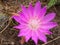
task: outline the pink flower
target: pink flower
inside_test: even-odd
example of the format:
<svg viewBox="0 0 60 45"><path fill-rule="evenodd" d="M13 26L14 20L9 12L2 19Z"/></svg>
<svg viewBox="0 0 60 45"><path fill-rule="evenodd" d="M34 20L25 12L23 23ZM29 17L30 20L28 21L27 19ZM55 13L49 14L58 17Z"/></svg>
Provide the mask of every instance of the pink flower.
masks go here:
<svg viewBox="0 0 60 45"><path fill-rule="evenodd" d="M20 15L16 16L18 15L13 15L13 18L20 24L16 26L13 27L19 29L20 30L18 36L18 37L23 36L25 36L26 40L26 43L30 38L37 44L38 39L39 39L44 42L47 42L47 38L46 35L51 34L53 33L49 31L51 30L50 29L58 25L57 24L56 22L53 22L50 20L54 19L54 18L56 14L54 13L52 13L46 14L47 9L46 6L42 8L41 5L42 4L38 1L35 5L34 8L30 3L28 8L24 7L26 6L22 6L22 11L17 13Z"/></svg>

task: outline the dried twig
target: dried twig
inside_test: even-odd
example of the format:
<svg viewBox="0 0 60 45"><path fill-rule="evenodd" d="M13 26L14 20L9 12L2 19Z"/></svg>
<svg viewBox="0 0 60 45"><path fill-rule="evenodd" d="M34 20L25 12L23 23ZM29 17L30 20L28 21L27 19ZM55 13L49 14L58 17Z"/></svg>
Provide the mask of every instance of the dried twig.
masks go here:
<svg viewBox="0 0 60 45"><path fill-rule="evenodd" d="M60 36L58 36L58 37L52 40L47 42L44 44L41 45L45 45L54 41L60 38Z"/></svg>
<svg viewBox="0 0 60 45"><path fill-rule="evenodd" d="M6 20L6 21L2 23L1 27L3 27L3 25L9 20Z"/></svg>
<svg viewBox="0 0 60 45"><path fill-rule="evenodd" d="M5 31L8 26L9 26L11 21L11 17L10 16L9 21L7 25L0 33L0 34Z"/></svg>

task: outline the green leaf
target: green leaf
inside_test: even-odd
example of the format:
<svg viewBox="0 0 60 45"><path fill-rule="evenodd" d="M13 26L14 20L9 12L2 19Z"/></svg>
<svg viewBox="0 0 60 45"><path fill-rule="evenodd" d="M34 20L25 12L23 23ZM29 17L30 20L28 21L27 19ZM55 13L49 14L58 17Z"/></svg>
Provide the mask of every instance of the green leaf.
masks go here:
<svg viewBox="0 0 60 45"><path fill-rule="evenodd" d="M50 0L48 4L47 5L48 10L49 8L56 4L57 0Z"/></svg>

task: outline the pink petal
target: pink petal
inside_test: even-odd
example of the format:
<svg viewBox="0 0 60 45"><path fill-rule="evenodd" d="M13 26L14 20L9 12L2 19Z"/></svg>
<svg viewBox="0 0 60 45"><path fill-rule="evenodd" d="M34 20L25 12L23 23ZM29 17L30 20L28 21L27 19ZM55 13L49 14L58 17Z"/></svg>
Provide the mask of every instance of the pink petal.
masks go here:
<svg viewBox="0 0 60 45"><path fill-rule="evenodd" d="M29 17L27 9L25 6L21 5L23 14L24 14L27 19L29 19Z"/></svg>
<svg viewBox="0 0 60 45"><path fill-rule="evenodd" d="M47 39L45 35L41 33L40 34L39 39L44 42L47 42Z"/></svg>
<svg viewBox="0 0 60 45"><path fill-rule="evenodd" d="M40 10L40 13L38 17L41 19L43 18L46 13L47 10L46 6L44 7Z"/></svg>
<svg viewBox="0 0 60 45"><path fill-rule="evenodd" d="M20 16L12 16L12 18L14 18L19 24L20 20Z"/></svg>
<svg viewBox="0 0 60 45"><path fill-rule="evenodd" d="M55 22L50 22L46 24L41 24L40 28L46 29L50 29L57 26L57 23Z"/></svg>
<svg viewBox="0 0 60 45"><path fill-rule="evenodd" d="M56 13L55 15L55 13L51 13L47 14L42 20L42 23L46 23L50 21L55 18Z"/></svg>
<svg viewBox="0 0 60 45"><path fill-rule="evenodd" d="M32 39L37 45L38 38L35 31L32 31Z"/></svg>
<svg viewBox="0 0 60 45"><path fill-rule="evenodd" d="M20 20L25 21L23 22L27 22L28 21L24 14L23 13L22 11L20 14Z"/></svg>
<svg viewBox="0 0 60 45"><path fill-rule="evenodd" d="M20 19L24 21L27 21L28 20L26 16L23 12L19 11L18 12L19 16L20 14Z"/></svg>
<svg viewBox="0 0 60 45"><path fill-rule="evenodd" d="M18 33L18 37L23 36L25 36L31 31L27 28L25 29L20 30L19 35Z"/></svg>
<svg viewBox="0 0 60 45"><path fill-rule="evenodd" d="M15 19L21 24L27 24L28 21L22 12L20 12L20 16L16 17L18 18L13 18Z"/></svg>
<svg viewBox="0 0 60 45"><path fill-rule="evenodd" d="M30 2L28 9L28 13L31 18L33 15L33 11L34 9L31 3Z"/></svg>
<svg viewBox="0 0 60 45"><path fill-rule="evenodd" d="M53 33L46 29L39 29L40 32L44 34L49 35Z"/></svg>
<svg viewBox="0 0 60 45"><path fill-rule="evenodd" d="M19 23L23 22L21 23L26 22L27 22L27 20L24 16L22 12L19 12L21 13L17 16L15 15L11 17L13 18Z"/></svg>
<svg viewBox="0 0 60 45"><path fill-rule="evenodd" d="M28 27L24 25L16 25L18 26L14 26L13 28L22 29L24 29Z"/></svg>
<svg viewBox="0 0 60 45"><path fill-rule="evenodd" d="M36 16L40 14L41 6L41 5L40 1L38 1L35 6L34 9L34 16Z"/></svg>
<svg viewBox="0 0 60 45"><path fill-rule="evenodd" d="M44 42L47 42L47 39L45 35L39 31L37 33L39 39Z"/></svg>
<svg viewBox="0 0 60 45"><path fill-rule="evenodd" d="M25 36L26 38L26 42L28 42L28 41L31 37L31 31Z"/></svg>

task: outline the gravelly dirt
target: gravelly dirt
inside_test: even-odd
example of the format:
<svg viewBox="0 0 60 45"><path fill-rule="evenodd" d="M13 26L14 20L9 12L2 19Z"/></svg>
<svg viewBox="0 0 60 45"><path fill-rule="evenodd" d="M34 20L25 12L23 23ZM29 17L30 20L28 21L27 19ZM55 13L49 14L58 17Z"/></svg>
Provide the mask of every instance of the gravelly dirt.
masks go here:
<svg viewBox="0 0 60 45"><path fill-rule="evenodd" d="M23 45L21 44L26 45L35 45L35 44L31 39L27 42L26 43L23 37L18 38L17 36L19 31L15 29L12 28L13 26L18 24L18 23L14 21L16 20L11 20L10 17L12 16L12 12L16 12L15 13L19 10L21 10L20 6L18 5L22 4L26 6L27 7L28 7L28 3L31 2L32 2L33 6L35 4L36 0L32 1L34 0L0 0L0 45ZM41 41L39 39L38 44L39 45L60 45L60 5L54 5L56 6L52 6L49 10L48 8L48 12L56 12L56 17L53 21L57 22L58 24L59 25L55 28L54 28L50 30L54 33L52 35L48 35L47 38L48 38L48 42L45 44ZM46 5L49 1L50 0L41 0L42 4L42 5Z"/></svg>

